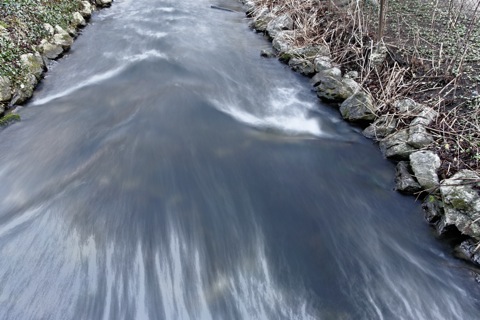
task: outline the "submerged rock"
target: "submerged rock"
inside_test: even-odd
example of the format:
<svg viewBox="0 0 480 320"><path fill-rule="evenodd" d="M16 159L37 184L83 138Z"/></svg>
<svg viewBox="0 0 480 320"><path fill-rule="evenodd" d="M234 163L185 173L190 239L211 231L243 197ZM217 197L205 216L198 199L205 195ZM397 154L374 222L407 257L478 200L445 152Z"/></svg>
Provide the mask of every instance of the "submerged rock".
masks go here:
<svg viewBox="0 0 480 320"><path fill-rule="evenodd" d="M440 157L439 159L438 155L431 151L417 151L412 153L409 157L411 166L415 176L419 184L426 190L434 188L439 185L439 181L437 171L441 164Z"/></svg>
<svg viewBox="0 0 480 320"><path fill-rule="evenodd" d="M407 193L414 193L421 190L421 186L413 177L410 171L408 162L404 161L400 161L396 167L396 190Z"/></svg>
<svg viewBox="0 0 480 320"><path fill-rule="evenodd" d="M443 228L454 225L461 233L475 238L480 239L480 197L477 191L471 187L480 184L480 177L476 172L468 170L461 170L449 179L444 180L440 187L444 208L445 214L441 221L441 227Z"/></svg>
<svg viewBox="0 0 480 320"><path fill-rule="evenodd" d="M362 91L358 91L348 98L341 104L340 108L340 112L343 118L347 120L352 122L356 122L371 121L375 119L376 115L376 109L373 100L372 96L366 92ZM344 84L347 80L355 82L354 80L346 78L343 82Z"/></svg>

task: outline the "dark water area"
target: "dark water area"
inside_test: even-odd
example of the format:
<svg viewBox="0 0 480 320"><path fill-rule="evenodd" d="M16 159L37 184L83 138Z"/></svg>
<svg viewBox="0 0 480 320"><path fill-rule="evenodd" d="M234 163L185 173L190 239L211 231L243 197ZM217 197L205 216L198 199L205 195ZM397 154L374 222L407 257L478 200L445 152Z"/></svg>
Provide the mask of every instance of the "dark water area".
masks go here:
<svg viewBox="0 0 480 320"><path fill-rule="evenodd" d="M420 204L393 191L393 165L384 159L377 148L342 120L334 109L320 104L305 79L293 73L278 61L260 58L259 51L270 43L248 29L244 14L210 9L211 4L241 11L237 1L177 0L117 0L113 6L97 13L64 59L54 64L33 100L20 111L23 120L3 130L0 145L0 279L0 319L447 319L479 319L480 292L465 264L451 257L448 247L434 237L422 216Z"/></svg>

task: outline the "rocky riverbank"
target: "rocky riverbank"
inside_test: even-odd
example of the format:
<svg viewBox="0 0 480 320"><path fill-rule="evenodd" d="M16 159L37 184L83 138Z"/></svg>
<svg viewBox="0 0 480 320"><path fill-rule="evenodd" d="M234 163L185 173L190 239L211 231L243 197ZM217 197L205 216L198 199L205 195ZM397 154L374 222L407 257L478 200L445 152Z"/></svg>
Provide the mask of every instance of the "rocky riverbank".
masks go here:
<svg viewBox="0 0 480 320"><path fill-rule="evenodd" d="M251 27L258 32L263 33L272 41L273 50L262 50L261 55L267 57L277 57L293 70L311 78L311 84L320 99L337 108L344 119L364 128L363 134L378 143L381 150L385 157L397 163L396 182L396 189L401 192L415 195L422 200L426 219L435 229L439 236L454 236L454 251L457 256L480 266L480 253L478 252L480 240L480 203L479 188L480 176L477 171L465 169L459 171L447 178L439 177L439 170L444 160L433 147L434 137L430 128L440 115L435 109L406 97L397 97L390 102L391 108L382 108L380 103L365 86L357 71L346 68L335 63L333 48L325 41L305 41L305 35L316 30L299 30L301 18L296 11L292 14L280 3L266 5L264 1L254 0L243 1L247 15L251 18ZM373 46L367 60L362 62L371 66L373 73L387 58L387 48L383 45Z"/></svg>
<svg viewBox="0 0 480 320"><path fill-rule="evenodd" d="M84 27L94 11L98 8L109 7L113 0L65 0L53 1L23 0L15 1L11 0L1 4L0 9L0 116L0 126L21 119L14 112L15 106L22 104L32 97L34 90L47 70L51 61L58 59L69 50L80 28Z"/></svg>

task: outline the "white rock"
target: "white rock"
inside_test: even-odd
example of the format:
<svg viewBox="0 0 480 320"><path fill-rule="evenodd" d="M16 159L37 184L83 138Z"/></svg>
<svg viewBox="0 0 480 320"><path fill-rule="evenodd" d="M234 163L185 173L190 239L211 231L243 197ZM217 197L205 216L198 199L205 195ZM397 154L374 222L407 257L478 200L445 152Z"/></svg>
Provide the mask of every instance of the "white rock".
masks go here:
<svg viewBox="0 0 480 320"><path fill-rule="evenodd" d="M80 12L74 12L72 16L72 22L75 27L84 27L86 24L86 22L84 18Z"/></svg>
<svg viewBox="0 0 480 320"><path fill-rule="evenodd" d="M43 25L45 30L51 35L53 35L55 32L55 28L51 25L47 23L43 23L45 24Z"/></svg>
<svg viewBox="0 0 480 320"><path fill-rule="evenodd" d="M83 8L79 11L82 16L87 19L90 18L91 15L93 11L93 8L89 1L82 1Z"/></svg>
<svg viewBox="0 0 480 320"><path fill-rule="evenodd" d="M38 79L40 79L43 73L44 69L44 63L43 59L40 54L36 52L37 53L32 53L24 54L20 56L20 61L23 68L27 70L30 74L32 74Z"/></svg>
<svg viewBox="0 0 480 320"><path fill-rule="evenodd" d="M11 83L10 79L4 76L0 76L0 102L6 102L10 100L12 96L11 87Z"/></svg>
<svg viewBox="0 0 480 320"><path fill-rule="evenodd" d="M422 187L426 189L430 189L439 186L439 181L437 173L437 169L440 167L441 163L440 159L437 154L431 151L416 151L409 155L411 167L418 182Z"/></svg>

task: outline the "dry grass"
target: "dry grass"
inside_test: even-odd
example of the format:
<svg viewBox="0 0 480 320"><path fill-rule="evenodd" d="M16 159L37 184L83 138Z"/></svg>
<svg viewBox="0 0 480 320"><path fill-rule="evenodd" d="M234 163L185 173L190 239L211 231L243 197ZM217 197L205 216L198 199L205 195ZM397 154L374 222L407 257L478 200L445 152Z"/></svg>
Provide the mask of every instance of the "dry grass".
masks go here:
<svg viewBox="0 0 480 320"><path fill-rule="evenodd" d="M382 114L392 114L399 118L399 129L410 122L412 115L400 115L393 107L393 101L406 97L436 109L440 115L435 123L428 128L435 138L435 142L430 148L442 157L441 178L448 178L460 169L468 168L480 172L480 128L478 119L480 111L480 76L474 72L480 65L480 30L479 26L480 0L436 0L432 2L424 0L389 0L384 39L378 39L378 9L365 0L346 1L322 0L254 0L257 5L257 14L265 8L281 13L289 13L295 23L295 44L299 46L324 43L329 44L335 62L345 71L355 70L359 72L359 81L375 98ZM388 49L386 60L380 65L372 65L370 54L383 45Z"/></svg>

